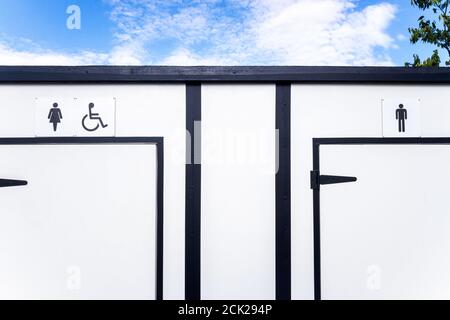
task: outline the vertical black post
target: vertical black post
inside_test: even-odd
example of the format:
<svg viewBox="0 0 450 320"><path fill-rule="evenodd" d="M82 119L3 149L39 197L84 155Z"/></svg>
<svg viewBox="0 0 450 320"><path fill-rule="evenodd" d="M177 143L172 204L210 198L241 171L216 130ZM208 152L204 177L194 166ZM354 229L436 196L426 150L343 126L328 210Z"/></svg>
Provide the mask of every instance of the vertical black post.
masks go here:
<svg viewBox="0 0 450 320"><path fill-rule="evenodd" d="M291 83L281 83L276 85L276 127L278 134L278 146L277 151L278 163L278 170L276 174L276 300L291 300L291 177L290 148L290 124L291 102Z"/></svg>
<svg viewBox="0 0 450 320"><path fill-rule="evenodd" d="M163 212L164 190L164 140L162 137L156 145L157 151L157 165L158 169L157 176L157 272L156 295L156 300L163 300L163 245L164 217Z"/></svg>
<svg viewBox="0 0 450 320"><path fill-rule="evenodd" d="M185 300L200 300L200 242L201 230L200 226L201 222L201 147L201 134L200 130L201 124L201 83L186 84L186 127L188 134L187 140L186 187L186 212L185 265Z"/></svg>
<svg viewBox="0 0 450 320"><path fill-rule="evenodd" d="M317 188L313 190L313 233L314 255L314 296L315 300L321 300L321 251L320 228L320 183ZM313 170L320 173L320 160L319 155L320 145L317 141L313 140Z"/></svg>

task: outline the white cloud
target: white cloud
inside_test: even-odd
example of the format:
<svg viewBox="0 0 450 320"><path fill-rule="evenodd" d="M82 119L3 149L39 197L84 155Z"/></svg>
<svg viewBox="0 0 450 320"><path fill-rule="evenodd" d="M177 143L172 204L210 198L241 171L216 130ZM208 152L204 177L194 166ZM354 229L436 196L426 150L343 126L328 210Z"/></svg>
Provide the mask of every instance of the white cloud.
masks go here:
<svg viewBox="0 0 450 320"><path fill-rule="evenodd" d="M148 64L185 65L393 65L392 61L386 51L397 46L394 42L402 39L390 37L387 30L396 14L396 7L386 2L359 8L356 0L228 0L226 10L214 0L104 0L112 6L111 19L115 24L114 44L110 52L79 52L70 54L39 49L27 50L19 50L10 44L0 43L0 64L59 64L63 65L98 64L123 64L127 65Z"/></svg>
<svg viewBox="0 0 450 320"><path fill-rule="evenodd" d="M175 51L170 55L166 58L165 58L159 63L162 65L170 65L174 66L178 65L201 66L201 65L205 66L210 65L225 65L228 63L224 60L220 60L220 58L212 56L210 57L204 57L196 55L188 50L182 48Z"/></svg>
<svg viewBox="0 0 450 320"><path fill-rule="evenodd" d="M231 0L231 7L224 11L217 8L214 1L194 1L195 7L182 5L180 1L161 1L140 0L136 6L136 0L114 0L110 3L117 6L112 15L118 26L116 37L120 43L138 43L147 48L147 60L157 48L151 45L160 39L170 39L176 46L168 56L155 61L159 64L170 64L193 65L216 63L225 65L254 64L297 65L393 65L392 60L386 55L386 49L395 48L395 40L386 31L395 16L396 7L388 3L382 3L358 9L354 0ZM230 14L232 10L241 14L236 15Z"/></svg>
<svg viewBox="0 0 450 320"><path fill-rule="evenodd" d="M400 33L399 35L398 33L396 37L398 41L404 41L408 40L408 37L405 35Z"/></svg>
<svg viewBox="0 0 450 320"><path fill-rule="evenodd" d="M21 50L15 49L4 43L0 43L0 64L5 65L84 65L108 62L107 55L90 52L82 52L75 54L68 54L50 51L51 50L37 50L35 49L31 51L27 50Z"/></svg>
<svg viewBox="0 0 450 320"><path fill-rule="evenodd" d="M119 46L114 47L109 54L107 64L118 65L139 65L145 63L150 63L149 61L145 62L146 56L145 48L141 44L137 43L129 43L131 44L126 44Z"/></svg>
<svg viewBox="0 0 450 320"><path fill-rule="evenodd" d="M138 65L143 63L138 56L138 51L126 46L114 48L111 52L106 53L91 51L82 51L74 53L61 52L43 49L30 40L24 39L20 39L15 41L0 41L0 65L47 65L51 66L62 65ZM17 45L18 42L27 44L28 49L22 49L23 45L13 46L10 43Z"/></svg>

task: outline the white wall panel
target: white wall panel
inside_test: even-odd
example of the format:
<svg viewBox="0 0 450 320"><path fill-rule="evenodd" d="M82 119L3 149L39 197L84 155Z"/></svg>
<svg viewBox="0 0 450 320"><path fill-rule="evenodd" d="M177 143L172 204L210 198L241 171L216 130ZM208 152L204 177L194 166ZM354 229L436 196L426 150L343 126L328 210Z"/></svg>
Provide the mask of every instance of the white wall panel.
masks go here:
<svg viewBox="0 0 450 320"><path fill-rule="evenodd" d="M303 85L299 84L292 87L291 146L292 179L291 184L292 190L292 299L313 299L313 253L312 192L310 188L309 172L312 168L312 137L382 137L382 125L381 98L400 101L420 98L422 109L422 136L450 136L450 114L445 106L450 97L450 91L447 86L405 85Z"/></svg>
<svg viewBox="0 0 450 320"><path fill-rule="evenodd" d="M117 98L116 115L116 136L164 136L165 142L164 221L164 299L184 299L184 259L185 183L185 129L186 125L185 114L185 84L177 85L0 85L0 137L34 137L34 99L38 97L73 98L88 99L102 97L113 97Z"/></svg>
<svg viewBox="0 0 450 320"><path fill-rule="evenodd" d="M202 299L275 299L275 129L275 85L204 85L202 89L202 157L201 252L201 287Z"/></svg>

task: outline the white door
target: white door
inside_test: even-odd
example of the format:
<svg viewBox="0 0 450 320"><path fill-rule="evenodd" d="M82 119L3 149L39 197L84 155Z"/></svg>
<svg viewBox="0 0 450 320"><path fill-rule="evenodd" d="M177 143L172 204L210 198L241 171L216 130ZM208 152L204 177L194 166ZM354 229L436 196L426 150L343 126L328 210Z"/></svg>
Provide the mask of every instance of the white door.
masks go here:
<svg viewBox="0 0 450 320"><path fill-rule="evenodd" d="M0 178L27 180L27 185L0 189L0 299L155 299L156 279L157 147L152 144L37 144L29 145L0 145Z"/></svg>
<svg viewBox="0 0 450 320"><path fill-rule="evenodd" d="M442 144L413 144L327 145L320 145L320 174L358 177L356 182L321 186L320 191L320 247L321 299L450 299L450 192L448 185L450 178L450 145Z"/></svg>

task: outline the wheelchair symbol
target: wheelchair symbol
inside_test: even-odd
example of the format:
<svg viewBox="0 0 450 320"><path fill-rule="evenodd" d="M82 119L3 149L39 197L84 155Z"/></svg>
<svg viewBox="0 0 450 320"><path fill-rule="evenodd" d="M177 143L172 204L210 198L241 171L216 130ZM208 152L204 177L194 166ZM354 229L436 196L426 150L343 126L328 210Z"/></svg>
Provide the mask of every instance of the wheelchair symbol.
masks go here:
<svg viewBox="0 0 450 320"><path fill-rule="evenodd" d="M92 132L96 131L101 126L102 128L106 128L109 124L104 124L101 117L100 117L98 113L93 113L92 109L94 108L94 103L90 103L89 106L89 113L84 116L82 120L82 124L83 128L87 131ZM94 126L88 126L86 122L88 119L90 120L94 120L95 124ZM90 121L87 123L91 122L93 121Z"/></svg>

